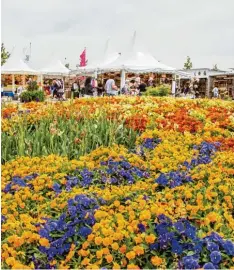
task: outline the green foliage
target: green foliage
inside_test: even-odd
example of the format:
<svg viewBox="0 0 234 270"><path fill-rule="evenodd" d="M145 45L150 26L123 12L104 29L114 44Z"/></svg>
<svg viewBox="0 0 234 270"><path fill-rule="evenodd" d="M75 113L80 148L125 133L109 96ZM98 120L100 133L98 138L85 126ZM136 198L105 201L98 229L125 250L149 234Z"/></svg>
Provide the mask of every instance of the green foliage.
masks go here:
<svg viewBox="0 0 234 270"><path fill-rule="evenodd" d="M193 63L192 65L191 59L188 55L186 61L184 64L184 69L189 69L187 70L192 69Z"/></svg>
<svg viewBox="0 0 234 270"><path fill-rule="evenodd" d="M41 102L45 100L45 95L43 91L39 90L32 90L30 91L26 91L21 94L20 99L21 97L21 102L24 102L37 101Z"/></svg>
<svg viewBox="0 0 234 270"><path fill-rule="evenodd" d="M70 64L68 63L64 65L66 66L65 67L69 69Z"/></svg>
<svg viewBox="0 0 234 270"><path fill-rule="evenodd" d="M40 88L39 87L36 81L32 81L30 82L29 83L29 84L27 88L28 91L36 91Z"/></svg>
<svg viewBox="0 0 234 270"><path fill-rule="evenodd" d="M146 92L145 93L146 96L161 96L159 97L168 96L170 94L171 90L170 86L166 85L160 85L156 87L148 87Z"/></svg>
<svg viewBox="0 0 234 270"><path fill-rule="evenodd" d="M100 116L94 119L84 118L78 121L74 118L67 119L66 117L62 118L57 118L56 115L52 115L50 119L45 119L33 125L27 122L26 117L22 122L15 125L14 128L14 136L12 136L6 132L2 132L2 162L5 162L15 158L17 156L31 156L33 157L54 154L66 156L70 159L74 159L91 152L93 150L101 146L110 146L114 144L120 144L129 147L130 149L134 147L138 133L129 128L125 127L123 123L112 120L108 120L105 115ZM55 125L53 120L57 121Z"/></svg>
<svg viewBox="0 0 234 270"><path fill-rule="evenodd" d="M4 63L5 65L5 63L10 56L10 53L8 51L7 52L5 47L3 42L2 44L1 42L1 67Z"/></svg>

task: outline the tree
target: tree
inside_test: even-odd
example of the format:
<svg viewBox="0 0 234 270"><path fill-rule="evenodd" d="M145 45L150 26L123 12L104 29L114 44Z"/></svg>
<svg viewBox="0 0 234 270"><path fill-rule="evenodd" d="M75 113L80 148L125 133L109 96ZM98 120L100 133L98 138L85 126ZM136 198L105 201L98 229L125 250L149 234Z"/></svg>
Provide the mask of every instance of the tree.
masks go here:
<svg viewBox="0 0 234 270"><path fill-rule="evenodd" d="M216 63L214 66L213 64L213 69L214 71L218 71L218 67Z"/></svg>
<svg viewBox="0 0 234 270"><path fill-rule="evenodd" d="M65 67L69 69L69 63L68 63L64 65L66 66Z"/></svg>
<svg viewBox="0 0 234 270"><path fill-rule="evenodd" d="M192 64L191 59L188 55L187 58L187 59L185 63L184 64L184 69L191 69L193 65Z"/></svg>
<svg viewBox="0 0 234 270"><path fill-rule="evenodd" d="M10 56L10 53L8 51L7 52L5 47L3 42L1 45L1 66L5 63Z"/></svg>

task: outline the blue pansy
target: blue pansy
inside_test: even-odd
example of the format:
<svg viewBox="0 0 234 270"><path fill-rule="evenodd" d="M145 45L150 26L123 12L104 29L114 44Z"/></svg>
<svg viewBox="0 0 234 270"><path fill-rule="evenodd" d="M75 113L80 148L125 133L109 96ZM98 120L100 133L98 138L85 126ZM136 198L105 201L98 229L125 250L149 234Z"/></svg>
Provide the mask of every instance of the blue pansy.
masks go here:
<svg viewBox="0 0 234 270"><path fill-rule="evenodd" d="M52 187L53 190L57 193L61 193L61 185L57 183L54 183Z"/></svg>
<svg viewBox="0 0 234 270"><path fill-rule="evenodd" d="M87 227L83 227L79 229L78 234L83 237L85 238L92 233L92 229L91 229Z"/></svg>
<svg viewBox="0 0 234 270"><path fill-rule="evenodd" d="M214 251L218 251L219 249L219 245L215 243L211 242L208 242L207 244L207 248L210 252Z"/></svg>
<svg viewBox="0 0 234 270"><path fill-rule="evenodd" d="M212 264L214 263L209 262L205 264L204 264L203 268L206 270L212 269L216 269L214 265Z"/></svg>
<svg viewBox="0 0 234 270"><path fill-rule="evenodd" d="M176 239L172 239L172 252L176 254L182 254L183 250L182 247Z"/></svg>
<svg viewBox="0 0 234 270"><path fill-rule="evenodd" d="M222 245L224 249L227 253L229 255L234 256L234 243L229 240L225 241L222 243Z"/></svg>
<svg viewBox="0 0 234 270"><path fill-rule="evenodd" d="M143 232L141 233L145 232L146 229L144 225L140 223L140 224L137 225L138 228L140 232Z"/></svg>
<svg viewBox="0 0 234 270"><path fill-rule="evenodd" d="M221 253L219 251L213 251L210 255L211 262L215 264L220 264L218 263L222 260Z"/></svg>

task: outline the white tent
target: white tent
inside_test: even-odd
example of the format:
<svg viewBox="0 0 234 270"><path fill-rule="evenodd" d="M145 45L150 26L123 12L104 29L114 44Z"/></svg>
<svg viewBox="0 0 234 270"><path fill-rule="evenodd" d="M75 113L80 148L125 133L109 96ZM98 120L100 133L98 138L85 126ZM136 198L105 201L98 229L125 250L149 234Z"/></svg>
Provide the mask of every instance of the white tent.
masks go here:
<svg viewBox="0 0 234 270"><path fill-rule="evenodd" d="M47 66L39 70L40 73L44 75L55 75L65 76L69 74L70 70L64 66L60 60L54 60Z"/></svg>
<svg viewBox="0 0 234 270"><path fill-rule="evenodd" d="M168 72L173 72L177 69L169 67L157 61L153 56L148 53L138 52L133 52L127 55L123 55L120 57L115 61L102 67L102 72L109 71L117 71L124 70L128 72L136 72L136 73L156 71L163 72L167 71Z"/></svg>
<svg viewBox="0 0 234 270"><path fill-rule="evenodd" d="M78 68L78 72L85 73L83 72L91 73L95 73L95 72L104 68L113 62L117 60L120 56L120 54L116 52L115 53L109 54L105 56L104 60L84 67L80 67Z"/></svg>
<svg viewBox="0 0 234 270"><path fill-rule="evenodd" d="M22 74L35 75L39 73L35 70L29 67L22 59L18 59L13 57L10 57L6 63L1 67L1 73L4 74Z"/></svg>

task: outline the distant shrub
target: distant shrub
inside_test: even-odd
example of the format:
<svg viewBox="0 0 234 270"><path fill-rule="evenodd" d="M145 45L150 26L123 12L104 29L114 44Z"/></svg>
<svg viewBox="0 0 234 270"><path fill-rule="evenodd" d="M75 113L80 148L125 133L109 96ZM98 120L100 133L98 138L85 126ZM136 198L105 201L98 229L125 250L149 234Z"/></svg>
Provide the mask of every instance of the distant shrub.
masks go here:
<svg viewBox="0 0 234 270"><path fill-rule="evenodd" d="M34 101L43 102L45 99L45 95L43 91L39 90L33 90L35 91L30 90L32 91L26 91L22 93L20 97L22 103L23 102L27 102Z"/></svg>
<svg viewBox="0 0 234 270"><path fill-rule="evenodd" d="M148 87L146 92L145 93L146 96L159 96L163 97L164 96L168 96L170 94L171 90L170 86L166 85L160 85L156 87Z"/></svg>

